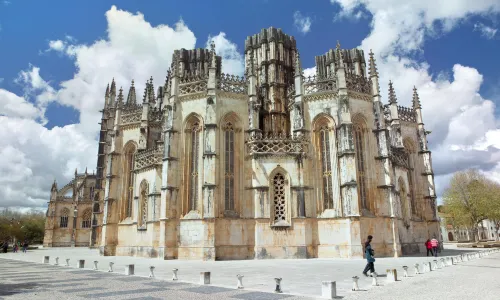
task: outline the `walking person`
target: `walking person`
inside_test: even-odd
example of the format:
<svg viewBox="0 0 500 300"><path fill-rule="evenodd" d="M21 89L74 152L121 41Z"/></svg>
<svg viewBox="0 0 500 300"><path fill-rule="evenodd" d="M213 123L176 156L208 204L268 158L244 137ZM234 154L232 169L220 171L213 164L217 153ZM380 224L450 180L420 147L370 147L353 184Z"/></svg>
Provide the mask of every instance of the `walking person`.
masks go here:
<svg viewBox="0 0 500 300"><path fill-rule="evenodd" d="M23 244L23 253L26 253L27 252L28 244L27 240L25 240Z"/></svg>
<svg viewBox="0 0 500 300"><path fill-rule="evenodd" d="M7 253L8 247L8 241L6 240L3 245L3 252L6 253Z"/></svg>
<svg viewBox="0 0 500 300"><path fill-rule="evenodd" d="M432 249L433 252L435 257L437 257L438 248L439 244L438 240L434 237L432 237L434 238L430 241Z"/></svg>
<svg viewBox="0 0 500 300"><path fill-rule="evenodd" d="M427 252L427 256L429 256L429 252L431 256L434 256L431 243L430 239L428 239L425 243L426 248Z"/></svg>
<svg viewBox="0 0 500 300"><path fill-rule="evenodd" d="M369 235L366 242L365 243L365 249L364 253L367 260L367 264L363 271L363 275L364 275L368 277L367 271L368 272L369 270L372 276L375 271L374 264L375 260L374 256L374 252L371 246L371 242L373 237Z"/></svg>

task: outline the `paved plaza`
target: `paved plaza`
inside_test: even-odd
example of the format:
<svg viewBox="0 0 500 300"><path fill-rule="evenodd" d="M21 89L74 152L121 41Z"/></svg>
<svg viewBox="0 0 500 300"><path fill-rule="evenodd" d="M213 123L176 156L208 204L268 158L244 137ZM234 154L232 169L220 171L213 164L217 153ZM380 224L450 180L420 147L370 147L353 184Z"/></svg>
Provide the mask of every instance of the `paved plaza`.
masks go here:
<svg viewBox="0 0 500 300"><path fill-rule="evenodd" d="M356 299L366 296L368 290L371 299L418 299L422 299L422 293L428 292L429 297L446 288L442 281L449 281L449 287L462 282L474 289L473 280L480 280L487 283L500 268L500 252L482 258L413 277L413 267L415 263L432 262L433 258L420 256L397 258L377 258L376 270L379 274L379 286L372 287L372 279L363 277L361 273L366 260L358 259L260 260L228 261L190 261L153 259L129 257L102 257L97 254L97 250L82 248L48 248L21 253L0 254L0 298L11 299L44 299L58 297L65 299L95 298L114 299L311 299L321 297L321 281L337 281L337 295L345 299ZM204 271L211 272L211 286L198 286L200 273ZM455 255L480 250L451 248L443 250L440 255ZM398 270L398 283L388 283L385 274L388 268ZM283 277L282 284L283 294L274 294L275 277ZM124 276L125 264L135 264L135 276ZM352 279L355 275L359 276L359 292L352 292ZM237 274L244 274L243 283L245 288L237 291ZM405 265L409 266L411 277L402 278L402 268ZM172 282L172 268L178 268L179 282ZM85 259L85 266L84 270L75 268L79 259ZM148 278L150 266L155 266L155 279ZM114 262L114 273L107 273L109 262ZM50 264L41 263L44 256L50 256ZM98 271L93 271L93 261L98 261ZM54 266L55 257L59 257L60 266ZM69 267L64 266L66 258L70 258ZM486 295L483 299L495 299ZM465 279L460 279L463 272ZM472 281L470 274L475 274Z"/></svg>

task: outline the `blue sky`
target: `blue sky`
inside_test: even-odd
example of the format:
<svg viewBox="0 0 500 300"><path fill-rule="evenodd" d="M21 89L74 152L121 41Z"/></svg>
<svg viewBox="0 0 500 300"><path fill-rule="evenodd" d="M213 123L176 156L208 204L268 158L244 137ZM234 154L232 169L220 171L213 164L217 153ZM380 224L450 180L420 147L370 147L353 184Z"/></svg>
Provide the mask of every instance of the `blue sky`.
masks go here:
<svg viewBox="0 0 500 300"><path fill-rule="evenodd" d="M179 33L177 39L187 38L185 44L191 45L191 35L196 38L196 47L205 47L209 36L216 37L217 48L231 61L226 70L235 73L241 72L241 57L245 38L271 26L283 29L285 33L295 36L304 68L314 68L314 56L322 54L340 41L343 48L363 47L366 54L372 47L377 56L381 73L381 90L386 95L388 79L394 80L401 104L409 104L413 85L417 85L423 100L426 122L437 135L431 138L437 172L438 190L442 190L453 172L470 167L479 167L492 176L499 177L497 150L500 145L497 103L500 99L500 33L495 30L500 27L500 4L492 0L485 0L478 4L463 0L457 0L455 4L445 0L408 1L403 4L395 0L335 0L287 1L283 0L227 1L108 1L100 0L72 1L53 0L49 1L0 0L0 112L4 128L21 128L28 125L32 132L23 138L23 133L6 135L0 145L6 149L3 158L7 162L8 155L13 155L10 166L0 171L24 170L19 180L31 180L37 183L30 191L12 180L0 180L0 187L6 187L5 197L16 195L18 206L37 207L46 199L52 179L67 180L76 167L94 169L96 153L95 134L98 129L98 107L103 100L104 88L113 76L128 81L119 83L127 90L130 78L144 83L149 72L163 81L170 57L157 50L151 52L151 60L157 59L158 63L145 64L144 68L132 61L137 57L148 57L146 49L136 50L145 42L138 35L151 36L151 50L160 44L169 53L173 41L159 38L152 33L166 32L162 26L173 28L181 19L189 34ZM143 24L149 23L151 28L134 29L125 26L138 11L144 16ZM127 68L126 72L117 65L99 65L98 60L107 53L121 57L115 62ZM105 52L94 51L99 39L108 44ZM50 48L50 42L61 41L63 49ZM11 108L17 104L25 108L28 116ZM79 145L64 153L64 143ZM113 41L110 33L115 33L123 40ZM115 46L119 44L127 49L124 54ZM470 116L478 116L480 121L470 120ZM108 76L97 81L100 73ZM42 149L35 153L31 148Z"/></svg>

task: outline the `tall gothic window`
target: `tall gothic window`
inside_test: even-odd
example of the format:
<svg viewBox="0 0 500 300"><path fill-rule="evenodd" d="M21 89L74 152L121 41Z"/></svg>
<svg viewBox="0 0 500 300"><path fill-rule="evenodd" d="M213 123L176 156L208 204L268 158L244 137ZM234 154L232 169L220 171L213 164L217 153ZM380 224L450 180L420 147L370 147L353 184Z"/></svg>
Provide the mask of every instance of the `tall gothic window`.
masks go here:
<svg viewBox="0 0 500 300"><path fill-rule="evenodd" d="M139 221L139 226L146 226L146 225L148 214L147 207L148 209L148 185L146 181L142 181L140 186L139 213L138 217Z"/></svg>
<svg viewBox="0 0 500 300"><path fill-rule="evenodd" d="M69 215L70 212L68 208L63 208L61 212L60 221L60 227L62 228L66 228L68 227L68 223Z"/></svg>
<svg viewBox="0 0 500 300"><path fill-rule="evenodd" d="M324 209L333 209L333 201L332 170L332 166L330 152L330 130L327 126L323 126L320 130L319 134L320 140L321 162L322 175L323 185L323 193Z"/></svg>
<svg viewBox="0 0 500 300"><path fill-rule="evenodd" d="M199 122L194 122L190 130L190 141L191 145L189 153L189 183L188 210L195 210L197 209L199 194L198 188L199 176L198 170L199 166L199 139L201 128Z"/></svg>
<svg viewBox="0 0 500 300"><path fill-rule="evenodd" d="M361 122L357 122L354 126L353 131L356 154L357 181L358 187L358 194L360 200L361 208L365 209L369 209L367 201L366 182L366 177L365 172L366 168L366 164L364 152L365 150L365 144L364 127Z"/></svg>
<svg viewBox="0 0 500 300"><path fill-rule="evenodd" d="M225 210L234 210L235 198L235 133L233 124L231 122L227 122L224 127L224 153L225 157L224 162L224 192Z"/></svg>
<svg viewBox="0 0 500 300"><path fill-rule="evenodd" d="M409 217L408 204L408 192L405 186L404 180L401 177L398 181L399 189L400 203L402 211L401 210L403 220L407 221Z"/></svg>
<svg viewBox="0 0 500 300"><path fill-rule="evenodd" d="M81 228L90 228L91 226L91 222L92 212L90 208L89 208L84 211L82 219Z"/></svg>
<svg viewBox="0 0 500 300"><path fill-rule="evenodd" d="M136 150L134 145L130 144L126 149L125 154L125 161L124 170L125 178L124 187L126 187L125 193L125 200L126 198L125 207L125 217L132 217L133 196L134 174L134 168L135 154Z"/></svg>
<svg viewBox="0 0 500 300"><path fill-rule="evenodd" d="M278 172L273 176L272 181L273 194L274 214L274 224L278 224L283 223L287 221L286 193L286 181L285 176L282 172Z"/></svg>
<svg viewBox="0 0 500 300"><path fill-rule="evenodd" d="M405 150L408 160L408 168L407 173L409 189L409 194L412 214L416 215L417 213L417 208L416 197L414 189L414 182L415 178L414 177L415 167L413 154L415 153L415 148L413 143L407 137L404 141L404 146Z"/></svg>

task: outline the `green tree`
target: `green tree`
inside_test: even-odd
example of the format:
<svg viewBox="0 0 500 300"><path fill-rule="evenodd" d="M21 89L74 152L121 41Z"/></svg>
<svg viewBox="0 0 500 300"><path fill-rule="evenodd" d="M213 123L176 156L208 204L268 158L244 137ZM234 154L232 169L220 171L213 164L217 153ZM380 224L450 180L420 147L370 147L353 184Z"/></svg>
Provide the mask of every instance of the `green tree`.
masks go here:
<svg viewBox="0 0 500 300"><path fill-rule="evenodd" d="M479 240L477 225L482 221L487 219L488 208L493 197L493 186L487 178L476 170L472 169L466 171L454 173L449 186L445 191L443 197L446 210L452 217L454 224L468 228L475 242Z"/></svg>

